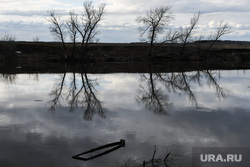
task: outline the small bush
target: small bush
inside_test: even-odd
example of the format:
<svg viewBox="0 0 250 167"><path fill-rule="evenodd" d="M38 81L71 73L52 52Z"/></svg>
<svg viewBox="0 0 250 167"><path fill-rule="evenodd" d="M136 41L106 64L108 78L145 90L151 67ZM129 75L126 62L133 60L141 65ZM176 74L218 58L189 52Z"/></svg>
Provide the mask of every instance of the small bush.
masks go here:
<svg viewBox="0 0 250 167"><path fill-rule="evenodd" d="M1 52L4 56L6 62L7 61L9 62L14 60L15 56L15 36L8 33L7 33L2 37L0 39L1 43L2 43Z"/></svg>

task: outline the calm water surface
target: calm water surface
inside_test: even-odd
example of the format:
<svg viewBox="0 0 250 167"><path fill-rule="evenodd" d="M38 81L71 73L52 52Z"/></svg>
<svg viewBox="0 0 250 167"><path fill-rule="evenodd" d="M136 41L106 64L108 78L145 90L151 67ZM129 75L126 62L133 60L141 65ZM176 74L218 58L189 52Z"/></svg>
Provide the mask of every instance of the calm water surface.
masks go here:
<svg viewBox="0 0 250 167"><path fill-rule="evenodd" d="M145 160L145 166L152 166L150 161L155 150L154 165L166 166L163 160L169 152L170 154L166 161L169 166L191 166L191 155L192 147L239 147L250 146L250 135L249 131L250 123L250 71L201 71L181 73L137 74L75 74L71 73L59 74L22 74L10 75L0 74L0 166L7 167L28 166L45 167L73 167L96 166L142 166ZM119 141L123 138L126 142L125 147L90 161L83 161L72 159L73 155L110 143ZM88 157L97 154L92 152Z"/></svg>

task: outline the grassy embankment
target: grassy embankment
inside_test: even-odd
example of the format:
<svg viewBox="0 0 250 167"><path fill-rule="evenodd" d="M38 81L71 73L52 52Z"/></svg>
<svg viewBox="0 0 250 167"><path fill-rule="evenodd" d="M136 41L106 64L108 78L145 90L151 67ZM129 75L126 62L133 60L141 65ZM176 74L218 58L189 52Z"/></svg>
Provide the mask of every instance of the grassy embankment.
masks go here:
<svg viewBox="0 0 250 167"><path fill-rule="evenodd" d="M201 44L197 50L197 43L189 44L184 53L178 54L181 49L182 45L178 44L173 45L167 44L159 47L155 49L154 62L155 62L154 67L163 71L171 71L199 69L205 67L211 69L221 68L221 69L233 67L234 68L250 68L249 61L250 63L250 44L246 43L245 44L239 43L227 43L223 42L215 44L213 48L208 53L206 49L210 43L206 42ZM149 48L148 44L134 43L129 44L129 43L122 44L122 43L101 43L97 44L90 44L88 50L88 57L92 57L92 59L88 61L84 61L80 62L81 54L81 49L80 44L77 44L74 65L75 67L82 66L83 63L92 62L98 63L99 68L94 70L97 72L101 70L103 71L102 67L109 71L120 72L118 71L130 72L134 70L140 72L145 71L147 64L152 62L148 55ZM44 71L53 72L65 69L64 60L64 52L60 43L52 42L15 42L15 51L21 51L21 54L14 54L14 60L10 63L6 63L4 54L0 51L0 69L2 72L17 66L21 66L23 71L25 69L33 71ZM68 56L71 57L72 49L72 45L67 43L68 52ZM183 63L187 64L188 63L190 67L184 67L188 69L183 69ZM4 46L1 42L0 47L3 51ZM130 63L130 65L124 65L124 63ZM84 65L88 69L88 65ZM108 65L110 62L112 66Z"/></svg>

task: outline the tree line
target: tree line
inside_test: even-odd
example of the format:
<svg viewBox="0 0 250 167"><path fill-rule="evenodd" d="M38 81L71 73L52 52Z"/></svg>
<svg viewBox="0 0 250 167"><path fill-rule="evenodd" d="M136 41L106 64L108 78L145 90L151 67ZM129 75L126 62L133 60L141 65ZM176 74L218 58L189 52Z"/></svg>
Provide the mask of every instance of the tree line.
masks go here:
<svg viewBox="0 0 250 167"><path fill-rule="evenodd" d="M63 19L61 15L57 14L55 10L49 10L46 19L50 24L49 30L55 39L60 41L65 54L64 55L64 59L67 60L73 57L76 53L76 39L80 37L81 43L81 57L84 58L89 54L86 54L89 43L98 42L99 40L97 36L99 32L98 27L106 11L106 5L107 4L103 3L96 7L92 1L87 1L83 3L83 9L82 13L77 13L73 11L70 11L67 20ZM201 15L200 12L194 15L190 20L190 25L184 28L174 29L173 30L170 26L171 21L174 19L174 16L170 6L160 6L153 9L146 11L145 15L136 17L136 21L138 24L138 30L141 41L149 44L149 54L148 54L151 58L154 57L155 50L162 45L167 43L172 45L171 50L173 50L173 54L176 54L175 44L181 45L177 50L179 55L185 55L186 50L188 45L192 42L196 41L197 50L200 50L202 42L198 41L204 41L205 35L196 36L197 34L194 35L194 31L196 28ZM219 41L222 36L231 32L232 29L227 22L222 21L219 25L217 29L214 33L210 35L208 39L210 43L206 50L211 49L217 41ZM5 41L6 45L10 45L11 46L9 50L13 48L12 45L15 38L9 35L9 36L2 37L1 41ZM72 48L70 54L65 41L65 39L68 35L72 43ZM10 57L7 52L5 57Z"/></svg>
<svg viewBox="0 0 250 167"><path fill-rule="evenodd" d="M139 16L135 19L139 25L138 31L142 42L149 43L150 47L149 52L149 56L154 56L154 50L161 45L166 43L170 43L174 44L177 43L183 45L179 50L179 54L182 55L185 51L190 42L196 41L200 41L204 40L204 35L193 37L194 31L197 25L200 18L200 12L192 17L190 21L190 25L184 28L172 30L169 26L174 17L170 6L160 6L153 9L148 10L144 16ZM98 38L95 37L98 33L97 28L105 13L106 4L102 4L96 8L91 1L83 2L83 14L77 14L74 12L69 12L69 19L65 21L62 21L60 16L56 14L54 10L48 11L50 17L46 19L51 23L51 24L49 29L53 36L61 41L63 48L65 52L65 59L67 59L68 55L65 43L66 32L67 32L73 44L72 55L76 54L75 53L76 39L79 35L81 38L81 50L83 56L87 47L90 42L98 42ZM215 32L210 35L209 39L211 42L207 49L208 50L212 48L213 46L222 36L231 32L231 28L227 23L222 21Z"/></svg>

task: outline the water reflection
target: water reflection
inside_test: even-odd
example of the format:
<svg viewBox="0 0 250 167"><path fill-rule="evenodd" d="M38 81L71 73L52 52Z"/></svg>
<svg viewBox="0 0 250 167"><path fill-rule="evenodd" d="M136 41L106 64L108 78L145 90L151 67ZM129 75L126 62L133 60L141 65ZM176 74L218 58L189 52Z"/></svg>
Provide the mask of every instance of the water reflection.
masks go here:
<svg viewBox="0 0 250 167"><path fill-rule="evenodd" d="M33 75L16 75L15 85L5 87L6 82L1 77L0 88L1 93L0 100L0 166L51 166L55 167L64 166L127 166L131 167L156 165L165 167L165 157L168 166L191 166L190 154L193 146L200 147L243 147L250 146L249 121L250 123L249 101L250 95L248 91L250 71L246 71L243 75L233 71L220 72L203 70L194 72L133 74L107 74L99 75L66 73L61 75L56 74L45 74L39 75L39 83ZM168 101L165 97L159 102L171 104L173 108L182 105L178 110L171 110L170 107L164 108L170 116L155 116L153 112L147 112L144 102L135 103L134 97L145 95L145 91L150 92L152 88L162 94L161 97L168 96ZM120 139L126 140L126 147L115 152L87 162L72 160L72 155L101 145L105 143L110 143ZM82 110L75 108L84 106L84 110L87 109L85 88L91 95L88 82L92 91L101 104L104 103L109 112L105 112L106 120L99 117L92 117L92 121L82 121ZM54 109L61 112L48 112L43 103L34 102L33 99L40 99L44 102L48 102L48 94L55 90L56 95L60 94ZM202 112L196 108L196 104L200 106L210 106L209 112ZM196 101L191 108L189 100L190 90L194 96ZM179 97L176 93L187 95L187 99ZM223 99L227 97L226 101L218 102L215 97ZM50 100L54 100L56 96L49 96ZM72 103L74 112L70 112ZM229 96L227 89L231 91Z"/></svg>
<svg viewBox="0 0 250 167"><path fill-rule="evenodd" d="M146 87L142 85L144 84L140 84L140 88L138 91L138 96L136 97L137 101L145 104L146 108L147 108L152 111L156 114L167 114L167 111L172 107L172 103L170 101L169 103L169 98L168 94L164 94L163 90L159 87L157 87L157 84L155 79L154 74L150 73L149 76L149 77L145 74L144 73L141 77L141 81L147 83Z"/></svg>
<svg viewBox="0 0 250 167"><path fill-rule="evenodd" d="M0 81L4 82L6 85L14 85L17 78L16 74L0 74Z"/></svg>
<svg viewBox="0 0 250 167"><path fill-rule="evenodd" d="M141 74L141 81L140 88L138 92L137 101L140 103L144 103L146 108L152 111L156 114L166 114L171 109L174 102L170 102L169 95L170 92L181 94L185 93L189 96L189 101L197 107L198 107L198 101L192 87L194 85L201 87L205 84L210 87L211 87L215 90L216 94L219 99L224 99L228 96L229 92L228 90L221 87L218 82L221 77L220 71L215 71L205 70L189 72L169 73L153 73L151 65L149 68L149 74ZM194 88L197 89L197 87Z"/></svg>
<svg viewBox="0 0 250 167"><path fill-rule="evenodd" d="M219 71L204 70L189 72L153 73L153 67L149 64L149 73L145 74L141 74L137 94L135 98L137 102L145 105L145 108L156 114L165 115L173 108L175 101L171 101L172 93L181 95L184 94L188 96L190 103L199 108L199 103L194 90L198 87L208 86L216 92L216 96L220 99L225 99L229 95L229 91L220 86L219 81L221 78L221 72ZM105 118L105 110L102 105L102 103L97 96L98 92L96 88L99 84L97 78L89 78L89 74L85 73L67 73L65 72L56 79L53 87L49 94L50 98L46 104L52 112L57 109L55 108L61 105L61 101L66 101L69 107L69 111L72 112L77 108L83 108L84 112L83 120L92 120L93 116L97 113L101 118ZM7 85L14 85L17 78L16 74L0 74L0 80L2 81ZM28 75L38 82L39 82L39 74ZM70 80L65 79L70 77Z"/></svg>
<svg viewBox="0 0 250 167"><path fill-rule="evenodd" d="M60 103L60 98L63 98L63 94L64 94L66 95L65 99L70 107L69 111L71 112L75 110L75 108L80 107L80 106L84 108L84 114L83 118L86 120L92 120L93 116L97 113L100 117L105 118L105 111L102 106L101 102L99 100L96 95L96 91L95 86L98 85L97 79L89 79L88 74L86 73L80 73L80 80L76 78L77 73L72 73L72 78L69 85L65 87L66 83L65 84L66 80L65 80L67 73L64 73L56 82L54 87L51 91L49 95L51 96L51 100L47 103L50 107L50 111L54 111L56 106L61 104Z"/></svg>
<svg viewBox="0 0 250 167"><path fill-rule="evenodd" d="M143 167L150 166L154 167L159 166L163 166L163 163L165 167L167 167L174 166L172 162L173 161L173 157L171 157L171 152L168 152L165 156L164 158L155 158L156 152L156 146L154 146L154 151L152 155L153 155L151 160L145 161L143 161Z"/></svg>

